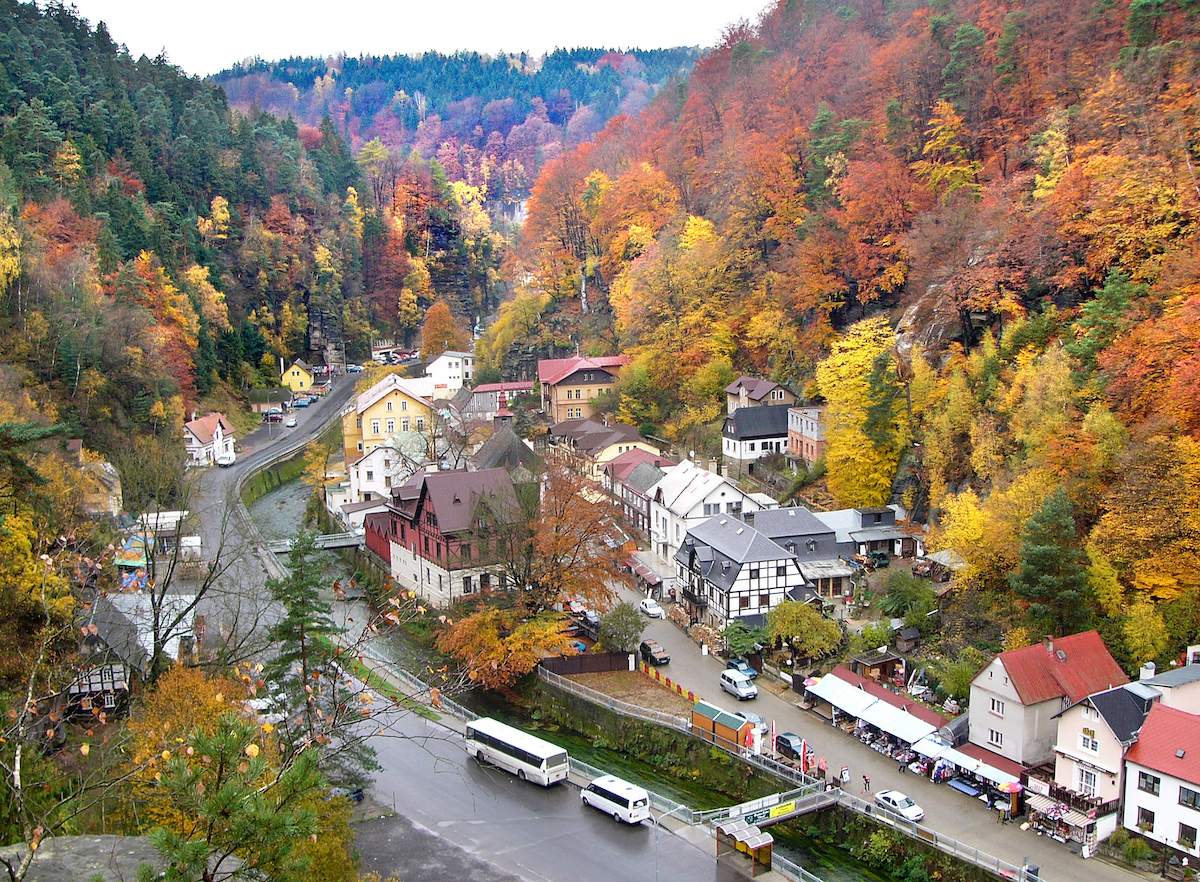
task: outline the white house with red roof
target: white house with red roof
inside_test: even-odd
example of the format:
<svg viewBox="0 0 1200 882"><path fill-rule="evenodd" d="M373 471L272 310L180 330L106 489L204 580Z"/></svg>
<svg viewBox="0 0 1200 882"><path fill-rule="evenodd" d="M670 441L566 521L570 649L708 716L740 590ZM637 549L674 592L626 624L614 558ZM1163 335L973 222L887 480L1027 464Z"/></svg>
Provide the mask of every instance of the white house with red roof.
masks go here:
<svg viewBox="0 0 1200 882"><path fill-rule="evenodd" d="M1200 827L1200 716L1155 702L1149 711L1137 740L1125 755L1123 826L1169 847L1188 859L1195 866L1200 853L1197 849L1197 832Z"/></svg>
<svg viewBox="0 0 1200 882"><path fill-rule="evenodd" d="M233 428L222 413L216 412L194 419L184 424L184 441L189 463L196 465L206 465L218 462L232 462L235 455Z"/></svg>
<svg viewBox="0 0 1200 882"><path fill-rule="evenodd" d="M1059 712L1091 695L1130 681L1106 648L1097 631L1092 630L1001 653L976 675L970 685L969 742L1029 768L1053 760Z"/></svg>
<svg viewBox="0 0 1200 882"><path fill-rule="evenodd" d="M538 378L541 386L542 408L549 416L552 423L592 417L594 401L609 394L617 381L620 368L629 363L627 356L608 356L588 357L576 356L571 358L539 360L538 365Z"/></svg>

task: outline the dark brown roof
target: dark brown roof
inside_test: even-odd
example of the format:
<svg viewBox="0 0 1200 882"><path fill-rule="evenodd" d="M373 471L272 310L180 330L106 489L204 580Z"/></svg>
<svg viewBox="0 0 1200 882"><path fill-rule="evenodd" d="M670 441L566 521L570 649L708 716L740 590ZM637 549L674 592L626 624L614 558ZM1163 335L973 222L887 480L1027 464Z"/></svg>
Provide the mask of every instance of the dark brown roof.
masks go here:
<svg viewBox="0 0 1200 882"><path fill-rule="evenodd" d="M453 470L418 474L393 492L393 506L408 519L414 521L430 509L436 515L438 528L443 535L467 531L475 524L480 501L487 497L491 506L502 509L516 506L516 497L510 477L504 469L494 468L477 471Z"/></svg>

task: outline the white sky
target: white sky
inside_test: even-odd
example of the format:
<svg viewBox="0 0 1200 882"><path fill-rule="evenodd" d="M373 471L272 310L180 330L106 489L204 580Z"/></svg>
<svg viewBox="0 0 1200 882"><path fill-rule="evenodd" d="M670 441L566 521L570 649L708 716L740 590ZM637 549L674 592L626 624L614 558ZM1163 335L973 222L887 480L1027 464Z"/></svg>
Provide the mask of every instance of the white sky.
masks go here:
<svg viewBox="0 0 1200 882"><path fill-rule="evenodd" d="M771 0L605 0L579 3L568 0L449 0L417 3L412 0L323 0L209 0L200 4L174 0L73 0L80 14L94 26L104 20L114 41L127 46L135 58L143 54L153 57L165 49L169 60L191 74L209 75L256 55L268 60L297 56L414 54L424 51L528 52L537 56L554 49L580 46L647 49L680 46L713 47L726 26L744 18L753 24Z"/></svg>

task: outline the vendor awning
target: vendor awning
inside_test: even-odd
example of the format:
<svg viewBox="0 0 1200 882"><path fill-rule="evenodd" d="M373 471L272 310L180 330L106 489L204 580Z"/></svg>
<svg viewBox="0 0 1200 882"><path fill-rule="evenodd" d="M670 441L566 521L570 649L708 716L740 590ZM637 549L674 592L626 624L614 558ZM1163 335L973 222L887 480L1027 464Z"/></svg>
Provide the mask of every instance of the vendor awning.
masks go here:
<svg viewBox="0 0 1200 882"><path fill-rule="evenodd" d="M660 584L662 580L660 576L646 565L639 563L635 563L632 568L634 573L650 585L656 585Z"/></svg>
<svg viewBox="0 0 1200 882"><path fill-rule="evenodd" d="M814 685L806 688L806 693L825 700L841 711L874 726L906 743L914 743L935 732L936 727L905 711L831 674L827 674Z"/></svg>
<svg viewBox="0 0 1200 882"><path fill-rule="evenodd" d="M924 757L932 759L938 757L943 753L950 748L950 745L933 735L929 735L912 744L913 751Z"/></svg>
<svg viewBox="0 0 1200 882"><path fill-rule="evenodd" d="M964 771L978 776L996 785L1020 781L1016 777L991 766L954 748L948 748L939 755L938 759L947 761Z"/></svg>
<svg viewBox="0 0 1200 882"><path fill-rule="evenodd" d="M816 696L825 700L838 709L859 719L864 710L878 701L875 697L831 674L826 674L816 685L806 688L806 694Z"/></svg>
<svg viewBox="0 0 1200 882"><path fill-rule="evenodd" d="M860 718L906 743L912 744L935 732L935 727L917 718L898 708L879 700L864 711Z"/></svg>
<svg viewBox="0 0 1200 882"><path fill-rule="evenodd" d="M1085 828L1094 823L1094 819L1089 819L1086 815L1067 806L1049 797L1034 793L1029 793L1026 798L1027 807L1056 820L1061 821L1071 827Z"/></svg>

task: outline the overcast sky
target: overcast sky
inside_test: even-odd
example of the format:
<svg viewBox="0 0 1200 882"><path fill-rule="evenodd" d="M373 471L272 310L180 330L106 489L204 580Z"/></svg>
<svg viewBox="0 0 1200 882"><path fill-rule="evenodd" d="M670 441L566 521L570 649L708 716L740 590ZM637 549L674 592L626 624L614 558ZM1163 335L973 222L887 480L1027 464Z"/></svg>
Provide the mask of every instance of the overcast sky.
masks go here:
<svg viewBox="0 0 1200 882"><path fill-rule="evenodd" d="M417 3L410 0L323 0L209 0L200 4L174 0L72 0L82 16L94 26L104 20L115 42L128 46L135 58L143 54L154 56L164 49L170 61L192 74L209 75L255 55L270 61L290 56L326 56L336 54L411 54L427 51L527 52L539 55L559 47L654 48L715 45L726 26L744 18L753 23L771 0L604 0L577 4L564 0L450 0Z"/></svg>

